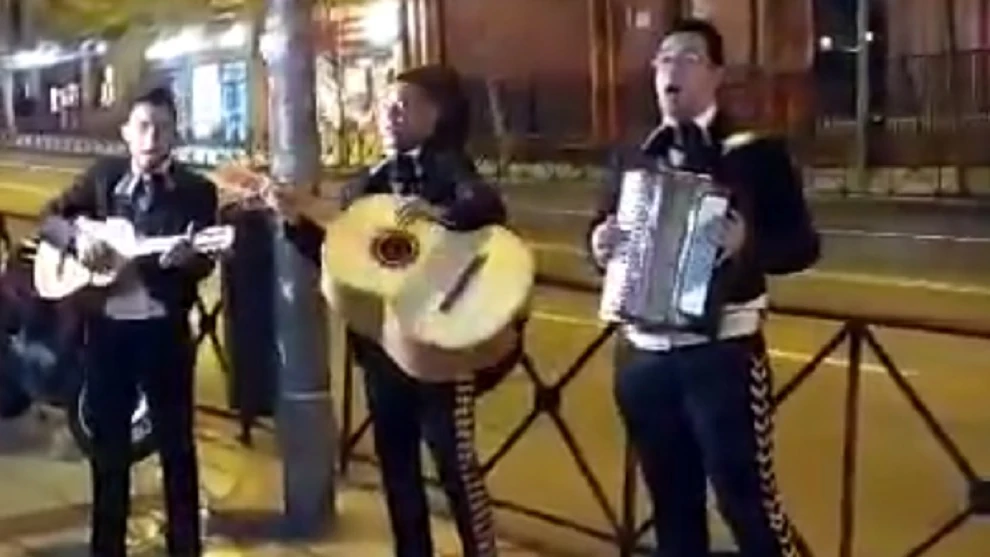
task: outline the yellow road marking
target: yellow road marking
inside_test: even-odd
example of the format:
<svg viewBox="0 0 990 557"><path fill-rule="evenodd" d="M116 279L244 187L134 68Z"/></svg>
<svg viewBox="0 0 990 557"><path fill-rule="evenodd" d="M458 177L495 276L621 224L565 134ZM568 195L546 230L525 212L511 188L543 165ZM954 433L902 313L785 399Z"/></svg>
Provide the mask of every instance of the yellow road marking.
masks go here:
<svg viewBox="0 0 990 557"><path fill-rule="evenodd" d="M594 328L599 329L604 326L601 322L593 319L553 312L535 311L532 315L534 319L579 328ZM804 364L811 360L814 354L797 351L784 350L771 348L768 353L774 359ZM848 369L849 361L843 358L829 357L823 361L823 365L837 368ZM861 369L866 373L877 374L887 374L886 368L877 364L864 362ZM916 376L920 374L917 370L905 369L899 369L906 376Z"/></svg>
<svg viewBox="0 0 990 557"><path fill-rule="evenodd" d="M943 293L990 297L990 287L968 284L959 284L921 279L914 279L891 276L881 276L849 272L817 270L813 269L793 276L792 278L823 281L840 282L863 285L909 289L916 289L934 291ZM583 249L574 245L558 243L529 242L535 251L540 251L566 254L584 258L585 254Z"/></svg>
<svg viewBox="0 0 990 557"><path fill-rule="evenodd" d="M810 271L802 275L811 278L867 284L948 291L948 292L990 296L990 288L986 288L954 285L929 281L878 277L857 274L820 271ZM539 311L533 313L534 319L579 327L602 327L601 323L595 320L567 314ZM46 199L55 193L51 191L46 191L47 187L0 181L0 190L5 189L36 195L40 198ZM801 363L809 361L813 355L804 352L770 349L771 356L776 359ZM823 364L833 367L848 368L848 360L841 358L827 358ZM536 249L546 248L559 251L566 247L568 251L580 251L572 246L534 243ZM869 373L886 373L885 367L865 362L862 369ZM905 375L912 376L920 374L915 370L901 370Z"/></svg>

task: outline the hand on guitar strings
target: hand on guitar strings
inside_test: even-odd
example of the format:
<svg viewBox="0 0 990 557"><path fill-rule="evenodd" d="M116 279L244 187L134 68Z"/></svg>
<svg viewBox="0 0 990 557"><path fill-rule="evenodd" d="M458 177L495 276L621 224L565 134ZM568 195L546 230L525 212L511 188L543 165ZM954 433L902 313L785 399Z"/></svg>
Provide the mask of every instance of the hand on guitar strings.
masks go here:
<svg viewBox="0 0 990 557"><path fill-rule="evenodd" d="M740 213L733 208L725 218L714 221L710 231L712 240L721 250L716 265L720 265L735 256L742 248L746 240L746 222Z"/></svg>
<svg viewBox="0 0 990 557"><path fill-rule="evenodd" d="M196 253L193 243L194 227L190 222L183 237L174 244L166 251L161 254L159 258L159 265L163 268L174 268L184 266L190 262Z"/></svg>
<svg viewBox="0 0 990 557"><path fill-rule="evenodd" d="M245 210L270 210L290 223L295 224L302 217L304 204L311 201L299 188L281 186L265 174L243 167L231 165L220 169L214 173L213 177L224 197L222 204L234 204Z"/></svg>
<svg viewBox="0 0 990 557"><path fill-rule="evenodd" d="M86 268L96 273L102 273L107 272L119 266L122 262L123 258L108 242L97 239L87 239L81 235L76 237L76 247L79 260Z"/></svg>
<svg viewBox="0 0 990 557"><path fill-rule="evenodd" d="M425 199L417 196L406 196L401 199L396 214L396 218L399 226L405 226L417 220L425 219L426 220L439 221L441 218L441 209L428 203Z"/></svg>

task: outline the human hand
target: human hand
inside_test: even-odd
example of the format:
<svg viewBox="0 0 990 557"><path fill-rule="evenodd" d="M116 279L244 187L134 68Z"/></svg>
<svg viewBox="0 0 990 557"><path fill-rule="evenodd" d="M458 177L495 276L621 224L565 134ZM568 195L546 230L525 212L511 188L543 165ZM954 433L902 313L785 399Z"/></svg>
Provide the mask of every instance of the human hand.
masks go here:
<svg viewBox="0 0 990 557"><path fill-rule="evenodd" d="M424 199L417 196L409 196L402 199L396 213L396 217L399 225L404 226L421 219L431 220L435 221L440 220L441 211L438 207L431 205Z"/></svg>
<svg viewBox="0 0 990 557"><path fill-rule="evenodd" d="M159 256L159 265L163 268L172 268L184 266L190 262L195 255L196 251L193 245L193 225L190 223L183 237L175 243L166 251Z"/></svg>
<svg viewBox="0 0 990 557"><path fill-rule="evenodd" d="M737 254L742 249L747 237L745 220L739 212L733 209L725 217L714 222L710 232L712 241L722 249L722 251L716 264L720 265Z"/></svg>
<svg viewBox="0 0 990 557"><path fill-rule="evenodd" d="M96 273L101 273L109 271L122 263L122 256L106 241L97 239L89 240L82 236L78 236L76 240L77 252L80 262L87 268Z"/></svg>
<svg viewBox="0 0 990 557"><path fill-rule="evenodd" d="M590 241L592 257L598 265L604 267L613 255L618 245L624 239L624 234L618 226L616 218L611 214L601 223L596 226L592 232Z"/></svg>

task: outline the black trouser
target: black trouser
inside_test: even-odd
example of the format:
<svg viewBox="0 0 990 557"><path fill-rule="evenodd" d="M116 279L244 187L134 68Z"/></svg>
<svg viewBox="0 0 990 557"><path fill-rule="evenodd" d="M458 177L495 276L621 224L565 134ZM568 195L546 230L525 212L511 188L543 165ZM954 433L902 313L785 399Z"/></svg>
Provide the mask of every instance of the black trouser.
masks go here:
<svg viewBox="0 0 990 557"><path fill-rule="evenodd" d="M434 557L425 489L422 478L420 444L425 439L431 451L457 527L465 557L491 556L496 554L492 510L476 455L474 440L475 385L473 381L450 383L430 383L418 381L406 375L380 348L352 336L358 361L364 370L367 398L372 417L375 446L379 460L397 557Z"/></svg>
<svg viewBox="0 0 990 557"><path fill-rule="evenodd" d="M710 555L706 500L706 477L712 481L720 511L733 534L743 557L781 557L795 554L793 531L779 500L772 459L771 373L762 336L758 336L674 349L668 352L649 352L623 346L614 391L630 439L637 453L654 508L654 525L659 557L702 557Z"/></svg>
<svg viewBox="0 0 990 557"><path fill-rule="evenodd" d="M129 513L131 417L136 405L138 385L146 395L163 473L168 526L166 535L168 552L171 556L195 557L201 554L197 465L193 434L194 387L193 380L194 350L191 344L188 325L183 317L142 321L117 321L101 319L91 325L88 342L87 393L95 454L91 460L93 494L91 554L100 557L125 556L126 521Z"/></svg>

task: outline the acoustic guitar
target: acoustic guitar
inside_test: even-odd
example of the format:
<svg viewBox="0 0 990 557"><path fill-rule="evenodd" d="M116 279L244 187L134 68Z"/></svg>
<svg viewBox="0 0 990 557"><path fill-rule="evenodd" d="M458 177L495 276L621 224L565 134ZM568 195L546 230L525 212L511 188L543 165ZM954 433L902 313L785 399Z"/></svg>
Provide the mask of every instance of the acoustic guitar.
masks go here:
<svg viewBox="0 0 990 557"><path fill-rule="evenodd" d="M520 341L517 323L527 310L535 281L535 257L522 239L502 226L489 226L473 232L453 232L434 222L420 220L399 227L396 217L400 199L391 195L374 195L359 199L325 228L323 289L331 307L340 314L354 332L374 340L407 374L426 381L449 381L487 369L494 369L518 349Z"/></svg>
<svg viewBox="0 0 990 557"><path fill-rule="evenodd" d="M38 242L33 264L33 281L37 293L42 299L53 300L63 299L88 288L107 288L116 282L121 272L131 261L144 257L164 253L185 237L185 235L146 237L138 236L132 224L125 219L113 217L103 220L97 220L81 217L74 221L78 232L85 241L101 240L109 244L116 253L115 262L108 270L96 271L89 268L76 257L43 240ZM212 226L191 235L192 248L201 253L213 253L229 249L234 239L234 228L229 226Z"/></svg>

